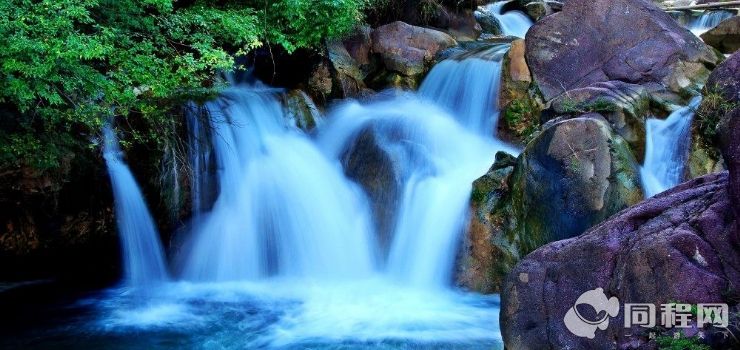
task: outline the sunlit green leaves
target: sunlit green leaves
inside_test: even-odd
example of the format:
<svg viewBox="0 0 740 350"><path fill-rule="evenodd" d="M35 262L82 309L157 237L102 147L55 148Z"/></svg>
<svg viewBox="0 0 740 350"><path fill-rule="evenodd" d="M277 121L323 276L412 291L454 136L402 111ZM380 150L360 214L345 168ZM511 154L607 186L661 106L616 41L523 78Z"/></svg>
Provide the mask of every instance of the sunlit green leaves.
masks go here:
<svg viewBox="0 0 740 350"><path fill-rule="evenodd" d="M217 71L233 69L235 55L243 54L268 42L283 46L289 51L318 44L325 38L338 36L350 30L360 19L365 0L195 0L183 5L173 0L0 0L0 102L7 113L0 126L0 160L3 164L25 162L41 166L54 165L55 152L64 153L70 145L84 146L98 130L101 123L112 115L141 117L145 123L131 123L149 130L133 130L134 134L157 136L158 125L168 123L168 113L183 100L213 95L219 86L212 81Z"/></svg>

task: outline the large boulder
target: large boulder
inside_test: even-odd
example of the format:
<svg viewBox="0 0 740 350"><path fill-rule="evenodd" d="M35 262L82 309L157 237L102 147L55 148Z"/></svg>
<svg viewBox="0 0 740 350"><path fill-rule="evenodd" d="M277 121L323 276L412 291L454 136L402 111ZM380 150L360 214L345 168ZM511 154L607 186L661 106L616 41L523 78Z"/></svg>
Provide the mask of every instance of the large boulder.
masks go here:
<svg viewBox="0 0 740 350"><path fill-rule="evenodd" d="M515 210L522 215L521 219L522 233L531 243L528 248L534 249L545 243L578 235L617 212L642 200L638 166L625 141L613 132L608 122L600 114L592 113L575 118L555 122L529 143L519 159L520 163L513 187L518 197L514 199Z"/></svg>
<svg viewBox="0 0 740 350"><path fill-rule="evenodd" d="M681 26L666 13L647 0L569 0L565 4L562 11L546 17L534 25L527 34L527 60L535 80L547 101L569 90L586 87L597 82L617 80L633 84L662 83L675 93L681 93L687 89L699 89L709 74L710 70L720 59L717 54L689 31Z"/></svg>
<svg viewBox="0 0 740 350"><path fill-rule="evenodd" d="M584 349L655 348L656 344L650 337L650 332L661 334L658 328L624 327L624 312L622 308L605 331L597 330L593 339L577 337L567 329L563 318L582 293L601 287L607 296L618 298L620 303L651 303L660 311L660 304L675 302L694 304L723 302L736 303L740 295L737 288L740 283L740 236L727 191L728 174L724 172L705 176L679 186L627 210L579 237L552 243L539 249L522 260L508 277L502 295L501 323L504 340L508 349ZM685 330L687 337L696 334L696 328ZM716 348L730 348L729 343Z"/></svg>
<svg viewBox="0 0 740 350"><path fill-rule="evenodd" d="M722 144L722 153L727 167L734 176L730 178L729 188L729 192L731 196L736 217L740 217L740 108L736 108L725 117L721 122L722 128L720 135L720 141Z"/></svg>
<svg viewBox="0 0 740 350"><path fill-rule="evenodd" d="M714 47L723 53L730 54L740 49L740 17L736 16L723 21L714 28L701 35L701 37L705 43Z"/></svg>
<svg viewBox="0 0 740 350"><path fill-rule="evenodd" d="M467 288L483 292L500 291L503 279L520 258L549 242L578 235L621 210L642 200L638 166L625 141L612 130L608 122L600 114L592 113L569 119L552 121L544 126L544 130L528 144L514 165L504 157L498 157L490 172L475 182L471 199L471 215L458 273L458 284Z"/></svg>
<svg viewBox="0 0 740 350"><path fill-rule="evenodd" d="M429 67L438 52L457 44L454 38L443 32L431 29L414 26L398 21L376 28L372 33L372 50L381 57L386 68L405 76L417 76L423 74Z"/></svg>
<svg viewBox="0 0 740 350"><path fill-rule="evenodd" d="M719 121L718 132L718 143L727 168L733 176L730 180L730 185L729 190L733 198L736 215L740 218L740 53L735 53L712 73L707 84L707 89L711 89L715 94L719 94L725 101L724 107L720 108L720 111L729 110Z"/></svg>
<svg viewBox="0 0 740 350"><path fill-rule="evenodd" d="M355 60L341 41L336 40L327 43L327 55L333 69L332 72L334 89L337 90L335 95L341 98L356 97L366 88L364 82L366 75L360 68L360 64Z"/></svg>

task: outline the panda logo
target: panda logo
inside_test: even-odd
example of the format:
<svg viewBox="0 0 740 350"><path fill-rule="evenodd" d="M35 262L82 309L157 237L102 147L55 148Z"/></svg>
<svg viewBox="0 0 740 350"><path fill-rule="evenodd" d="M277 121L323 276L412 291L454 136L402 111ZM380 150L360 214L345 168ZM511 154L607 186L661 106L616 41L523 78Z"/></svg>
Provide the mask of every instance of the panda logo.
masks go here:
<svg viewBox="0 0 740 350"><path fill-rule="evenodd" d="M602 288L597 288L583 293L576 301L573 307L569 309L564 318L564 322L568 330L576 336L591 339L595 338L595 333L597 329L604 330L609 326L609 317L616 317L619 312L619 300L615 297L607 298ZM587 319L580 314L577 308L580 305L590 305L595 311L595 315L604 314L596 320Z"/></svg>

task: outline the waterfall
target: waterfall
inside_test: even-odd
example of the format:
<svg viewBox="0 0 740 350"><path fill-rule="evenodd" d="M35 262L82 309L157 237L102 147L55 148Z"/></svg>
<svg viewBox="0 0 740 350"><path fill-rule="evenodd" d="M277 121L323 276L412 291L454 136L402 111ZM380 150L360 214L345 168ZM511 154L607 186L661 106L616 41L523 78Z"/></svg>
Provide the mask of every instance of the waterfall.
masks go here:
<svg viewBox="0 0 740 350"><path fill-rule="evenodd" d="M729 11L718 10L716 11L704 11L701 16L695 19L690 23L689 28L695 35L699 36L704 33L717 26L721 22L735 15Z"/></svg>
<svg viewBox="0 0 740 350"><path fill-rule="evenodd" d="M259 85L237 85L229 89L217 100L206 104L212 131L213 152L217 162L219 195L210 211L203 213L193 232L192 240L186 248L184 275L187 279L212 281L253 280L274 275L315 278L346 278L366 275L372 271L375 263L368 211L359 189L344 177L339 164L332 162L321 153L305 134L287 124L287 118L275 95L279 92Z"/></svg>
<svg viewBox="0 0 740 350"><path fill-rule="evenodd" d="M646 125L646 147L644 163L641 169L641 178L646 197L651 197L675 186L682 181L685 166L690 146L690 128L694 113L701 101L701 97L695 97L690 104L671 113L665 120L657 119L648 119Z"/></svg>
<svg viewBox="0 0 740 350"><path fill-rule="evenodd" d="M125 280L128 285L136 287L143 287L167 280L167 275L162 247L156 227L144 201L143 196L130 170L123 160L117 136L111 125L106 125L103 130L104 140L104 158L107 165L113 191L117 224L123 253Z"/></svg>
<svg viewBox="0 0 740 350"><path fill-rule="evenodd" d="M193 218L178 250L176 268L183 280L162 286L143 303L115 291L102 302L103 322L111 331L178 330L177 336L190 339L192 347L250 348L360 346L399 346L451 348L465 346L493 348L500 345L498 298L451 289L455 264L467 218L472 182L488 170L498 150L519 153L496 139L494 130L498 116L497 100L502 56L506 46L500 46L445 62L435 67L419 93L387 91L361 102L349 100L338 102L310 135L300 130L278 101L283 91L257 83L234 82L217 99L206 103L188 117ZM382 233L376 221L379 208L393 214ZM379 202L370 190L379 191L389 202Z"/></svg>
<svg viewBox="0 0 740 350"><path fill-rule="evenodd" d="M494 14L500 25L501 26L502 34L524 38L528 30L533 24L532 20L524 13L516 10L504 12L504 7L510 2L500 1L486 6L489 11Z"/></svg>
<svg viewBox="0 0 740 350"><path fill-rule="evenodd" d="M419 90L420 95L447 109L460 123L470 130L484 136L492 136L496 134L499 108L498 104L500 84L501 66L503 55L509 50L509 45L497 45L473 56L461 60L455 59L449 59L438 63L426 77Z"/></svg>

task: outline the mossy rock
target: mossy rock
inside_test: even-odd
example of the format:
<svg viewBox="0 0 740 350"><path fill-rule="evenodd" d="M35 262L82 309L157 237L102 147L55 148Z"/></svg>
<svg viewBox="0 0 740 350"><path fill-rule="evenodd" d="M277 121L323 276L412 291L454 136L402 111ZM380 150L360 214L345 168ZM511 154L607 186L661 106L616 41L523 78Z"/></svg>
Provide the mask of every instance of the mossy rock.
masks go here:
<svg viewBox="0 0 740 350"><path fill-rule="evenodd" d="M547 124L544 130L530 142L515 163L511 157L499 156L489 172L474 182L471 203L471 218L462 253L458 279L460 285L481 292L498 292L507 274L521 258L546 243L579 235L617 212L643 200L638 165L627 142L615 133L603 116L592 113L573 118L560 120Z"/></svg>

